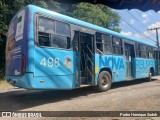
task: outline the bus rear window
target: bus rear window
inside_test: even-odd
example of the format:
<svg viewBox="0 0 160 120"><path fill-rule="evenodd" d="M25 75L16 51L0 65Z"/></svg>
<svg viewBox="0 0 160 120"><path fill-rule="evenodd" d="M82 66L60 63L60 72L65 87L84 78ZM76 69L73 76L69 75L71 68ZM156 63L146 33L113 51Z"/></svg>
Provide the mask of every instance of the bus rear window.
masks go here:
<svg viewBox="0 0 160 120"><path fill-rule="evenodd" d="M52 19L41 17L39 17L38 20L38 42L40 46L50 47L66 49L70 49L70 43L71 45L70 36L70 26L68 24L58 21L56 21Z"/></svg>

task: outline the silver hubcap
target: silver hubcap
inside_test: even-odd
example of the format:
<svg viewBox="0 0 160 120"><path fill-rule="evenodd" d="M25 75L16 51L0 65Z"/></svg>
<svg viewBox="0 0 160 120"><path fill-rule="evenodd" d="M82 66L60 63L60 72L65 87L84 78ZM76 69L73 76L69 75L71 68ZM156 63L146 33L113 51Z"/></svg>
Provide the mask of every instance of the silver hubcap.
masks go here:
<svg viewBox="0 0 160 120"><path fill-rule="evenodd" d="M103 87L107 87L108 85L108 81L109 79L107 75L103 75L102 78L102 82L101 83Z"/></svg>

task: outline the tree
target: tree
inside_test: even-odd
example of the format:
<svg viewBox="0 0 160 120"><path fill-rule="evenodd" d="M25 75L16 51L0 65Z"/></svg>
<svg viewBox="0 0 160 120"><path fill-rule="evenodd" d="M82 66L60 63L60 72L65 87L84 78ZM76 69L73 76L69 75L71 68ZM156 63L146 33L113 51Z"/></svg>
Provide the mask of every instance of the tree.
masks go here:
<svg viewBox="0 0 160 120"><path fill-rule="evenodd" d="M119 25L120 19L119 15L115 12L113 11L109 8L103 5L94 5L87 3L79 3L81 4L73 5L69 9L65 9L67 10L62 12L62 13L78 19L94 24L100 26L110 29L115 31L120 32Z"/></svg>

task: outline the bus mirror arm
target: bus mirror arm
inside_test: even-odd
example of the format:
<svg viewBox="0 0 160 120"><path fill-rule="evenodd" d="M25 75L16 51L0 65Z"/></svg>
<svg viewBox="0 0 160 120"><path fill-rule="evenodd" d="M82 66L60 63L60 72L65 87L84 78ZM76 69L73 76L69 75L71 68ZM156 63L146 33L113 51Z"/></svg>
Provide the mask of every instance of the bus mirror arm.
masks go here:
<svg viewBox="0 0 160 120"><path fill-rule="evenodd" d="M105 54L100 50L97 48L97 52L101 55Z"/></svg>

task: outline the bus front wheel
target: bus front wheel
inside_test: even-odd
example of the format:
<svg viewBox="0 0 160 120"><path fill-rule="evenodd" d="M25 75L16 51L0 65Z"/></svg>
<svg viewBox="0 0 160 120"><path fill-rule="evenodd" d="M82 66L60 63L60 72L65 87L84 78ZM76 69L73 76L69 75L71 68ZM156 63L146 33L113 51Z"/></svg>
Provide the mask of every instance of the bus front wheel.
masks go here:
<svg viewBox="0 0 160 120"><path fill-rule="evenodd" d="M112 82L111 76L109 72L107 71L104 71L100 72L100 73L98 77L97 88L100 92L101 92L109 90L111 86Z"/></svg>

